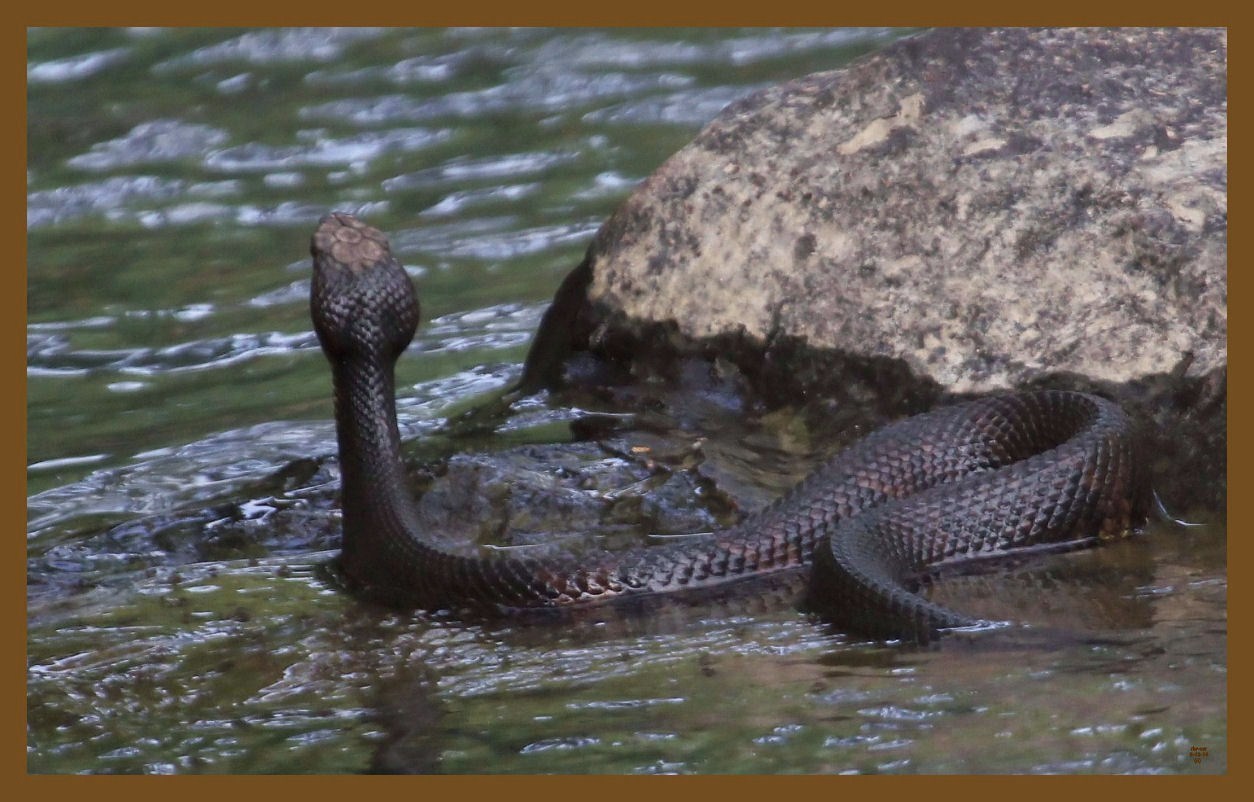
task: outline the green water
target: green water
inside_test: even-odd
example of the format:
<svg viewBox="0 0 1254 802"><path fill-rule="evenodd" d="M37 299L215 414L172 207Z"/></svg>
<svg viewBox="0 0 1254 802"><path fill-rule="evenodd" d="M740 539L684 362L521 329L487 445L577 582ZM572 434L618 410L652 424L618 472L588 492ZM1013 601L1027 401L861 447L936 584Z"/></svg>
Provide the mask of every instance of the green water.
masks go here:
<svg viewBox="0 0 1254 802"><path fill-rule="evenodd" d="M521 489L524 473L545 489L555 451L526 452L567 443L580 501L626 537L709 528L768 501L853 433L827 430L805 416L747 408L717 386L687 397L652 389L614 399L529 399L496 434L459 439L440 435L445 416L514 381L548 298L618 202L728 102L759 86L842 65L900 32L816 30L404 30L300 31L32 29L28 41L28 770L39 773L358 772L1218 772L1226 770L1226 535L1222 520L1190 531L1163 526L1099 555L1073 555L1018 578L1027 628L946 642L932 651L850 641L780 600L681 610L649 622L592 621L576 628L489 626L380 611L352 599L320 567L339 547L328 370L307 322L308 235L327 209L351 210L388 232L422 294L424 324L398 371L401 426L420 474L455 453L505 454L513 521L538 504ZM953 583L953 605L979 605L982 590ZM590 413L616 415L604 434ZM643 443L653 463L632 456Z"/></svg>

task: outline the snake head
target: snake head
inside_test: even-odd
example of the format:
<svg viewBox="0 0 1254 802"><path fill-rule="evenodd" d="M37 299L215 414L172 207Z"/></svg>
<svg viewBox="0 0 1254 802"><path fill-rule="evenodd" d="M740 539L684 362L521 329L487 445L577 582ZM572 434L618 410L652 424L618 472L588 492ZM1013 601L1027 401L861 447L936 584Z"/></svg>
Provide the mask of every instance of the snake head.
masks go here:
<svg viewBox="0 0 1254 802"><path fill-rule="evenodd" d="M323 217L310 242L314 273L311 288L311 314L315 330L325 353L333 361L352 356L371 356L395 359L410 344L419 320L419 304L412 280L391 252L387 236L349 214L336 212Z"/></svg>

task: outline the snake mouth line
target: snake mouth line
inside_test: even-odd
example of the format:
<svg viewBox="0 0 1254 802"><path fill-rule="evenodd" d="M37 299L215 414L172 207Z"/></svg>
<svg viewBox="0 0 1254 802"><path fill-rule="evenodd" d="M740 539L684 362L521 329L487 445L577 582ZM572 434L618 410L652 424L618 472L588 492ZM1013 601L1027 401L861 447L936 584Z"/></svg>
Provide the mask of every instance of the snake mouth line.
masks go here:
<svg viewBox="0 0 1254 802"><path fill-rule="evenodd" d="M1130 421L1119 406L1097 396L1053 390L993 396L940 409L891 424L841 452L779 500L729 529L622 551L577 555L559 551L537 555L509 550L473 557L451 552L422 530L407 484L396 421L393 369L419 322L418 296L382 232L342 212L323 217L312 238L311 316L332 369L342 479L344 539L340 565L344 577L364 594L396 606L495 614L639 601L652 597L714 593L745 580L809 571L808 604L839 625L867 634L923 640L946 628L978 626L982 623L929 602L912 590L913 580L936 565L1022 550L1026 553L1116 537L1143 523L1149 503L1148 480Z"/></svg>

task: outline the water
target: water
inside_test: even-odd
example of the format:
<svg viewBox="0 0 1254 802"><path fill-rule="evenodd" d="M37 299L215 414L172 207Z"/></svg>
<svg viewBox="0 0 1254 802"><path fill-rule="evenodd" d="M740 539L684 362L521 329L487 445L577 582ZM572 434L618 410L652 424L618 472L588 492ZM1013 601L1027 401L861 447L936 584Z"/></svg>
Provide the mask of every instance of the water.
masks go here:
<svg viewBox="0 0 1254 802"><path fill-rule="evenodd" d="M308 238L319 216L333 208L354 212L387 231L423 297L424 325L399 370L400 418L419 488L465 538L504 521L518 543L593 529L624 540L713 528L769 500L855 431L801 410L761 411L699 375L684 392L636 387L613 399L530 398L494 433L450 437L442 424L515 379L546 302L616 203L725 105L755 88L843 64L901 32L849 30L278 30L34 29L28 35L28 770L39 773L356 772L1214 772L1226 770L1226 530L1220 517L1204 529L1157 528L1135 542L1030 567L1013 577L961 579L935 588L957 607L979 608L991 594L1032 627L951 639L932 650L851 641L775 598L675 611L647 621L591 621L569 628L487 625L392 613L356 602L320 567L339 545L328 370L307 322Z"/></svg>

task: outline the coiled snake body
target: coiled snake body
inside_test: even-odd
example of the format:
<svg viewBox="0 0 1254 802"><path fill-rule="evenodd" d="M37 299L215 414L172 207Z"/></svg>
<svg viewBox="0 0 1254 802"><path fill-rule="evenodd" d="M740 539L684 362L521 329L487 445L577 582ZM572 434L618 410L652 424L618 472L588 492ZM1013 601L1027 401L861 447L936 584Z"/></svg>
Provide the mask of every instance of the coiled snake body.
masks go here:
<svg viewBox="0 0 1254 802"><path fill-rule="evenodd" d="M346 214L324 217L314 235L311 310L316 332L332 367L342 482L343 525L342 574L368 596L399 606L493 612L586 605L685 591L717 590L729 582L812 566L809 597L812 606L846 627L873 635L926 639L940 629L977 624L912 592L918 578L936 566L1041 544L1084 544L1122 535L1144 520L1150 494L1126 414L1117 406L1093 395L1045 391L986 398L941 409L889 425L845 450L778 501L732 528L666 545L579 556L571 554L466 556L442 547L424 534L406 484L395 411L393 367L418 325L418 302L411 280L394 257L384 234Z"/></svg>

